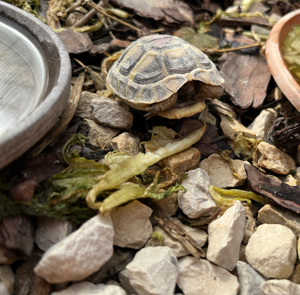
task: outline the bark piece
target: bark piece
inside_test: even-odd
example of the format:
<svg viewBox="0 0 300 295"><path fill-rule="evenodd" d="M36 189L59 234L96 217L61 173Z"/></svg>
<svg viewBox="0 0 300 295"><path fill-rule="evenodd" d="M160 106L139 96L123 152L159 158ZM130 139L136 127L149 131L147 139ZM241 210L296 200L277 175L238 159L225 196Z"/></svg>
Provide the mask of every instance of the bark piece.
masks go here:
<svg viewBox="0 0 300 295"><path fill-rule="evenodd" d="M135 256L132 262L129 263L126 267L128 277L131 285L138 294L153 295L173 295L175 288L178 275L177 260L172 250L168 247L148 247L140 250Z"/></svg>
<svg viewBox="0 0 300 295"><path fill-rule="evenodd" d="M115 208L111 211L111 216L114 228L115 233L114 238L114 245L121 247L125 247L135 249L139 249L143 247L147 242L152 232L152 226L149 218L151 215L153 210L139 201L136 200L124 206L119 207Z"/></svg>
<svg viewBox="0 0 300 295"><path fill-rule="evenodd" d="M206 258L211 262L225 268L231 272L236 266L237 262L239 258L239 251L242 239L243 239L245 223L245 210L241 202L237 200L232 207L228 208L222 216L209 224L208 228L209 242Z"/></svg>
<svg viewBox="0 0 300 295"><path fill-rule="evenodd" d="M200 260L190 256L186 256L186 257L179 259L178 264L179 276L177 282L178 285L185 295L192 295L199 294L212 295L216 294L229 295L233 295L238 294L239 286L237 278L226 270L224 268L214 265L206 260L200 259Z"/></svg>
<svg viewBox="0 0 300 295"><path fill-rule="evenodd" d="M92 48L93 44L88 34L84 33L79 33L74 31L70 29L65 30L65 31L58 33L58 35L64 44L69 54L77 54L89 51Z"/></svg>
<svg viewBox="0 0 300 295"><path fill-rule="evenodd" d="M239 160L232 160L232 164L236 172L240 177L235 176L232 171L230 163L217 154L211 154L208 158L201 161L199 167L207 172L211 180L211 184L217 187L221 188L234 187L238 186L243 185L247 178L245 170L243 165L245 161Z"/></svg>
<svg viewBox="0 0 300 295"><path fill-rule="evenodd" d="M294 213L287 210L282 209L270 204L268 204L259 210L258 215L258 220L260 223L273 224L280 224L289 228L292 230L296 237L300 238L300 215Z"/></svg>
<svg viewBox="0 0 300 295"><path fill-rule="evenodd" d="M198 168L188 172L188 176L182 181L182 184L185 188L187 192L179 191L178 196L179 206L186 215L191 218L197 218L201 216L206 216L211 214L216 211L218 207L213 200L209 192L210 180L209 175L202 169Z"/></svg>
<svg viewBox="0 0 300 295"><path fill-rule="evenodd" d="M256 166L270 170L277 174L286 175L292 170L296 170L295 161L287 154L282 151L276 147L266 142L260 142L257 147L257 149L253 158L253 162Z"/></svg>
<svg viewBox="0 0 300 295"><path fill-rule="evenodd" d="M234 53L228 53L227 59L222 66L220 72L223 77L226 77L224 87L226 92L230 94L232 102L243 109L251 107L255 108L261 106L266 96L266 91L271 75L266 61L264 57L259 55L258 56L248 55L241 55Z"/></svg>
<svg viewBox="0 0 300 295"><path fill-rule="evenodd" d="M259 172L256 168L249 164L244 164L248 179L253 190L260 195L266 198L271 200L277 204L288 209L300 214L300 201L299 197L300 193L300 188L295 186L290 186L286 184L278 179L275 179L263 174L263 173Z"/></svg>
<svg viewBox="0 0 300 295"><path fill-rule="evenodd" d="M111 219L109 215L104 217L98 214L86 222L77 230L50 248L43 256L37 265L34 270L37 275L44 278L48 281L54 283L59 283L74 280L82 280L100 268L103 264L109 260L113 253L113 237L114 233Z"/></svg>
<svg viewBox="0 0 300 295"><path fill-rule="evenodd" d="M270 280L266 282L262 285L262 290L263 288L264 295L292 295L290 294L296 295L300 295L300 285L296 284L293 283L288 280L279 280L273 279L275 280Z"/></svg>
<svg viewBox="0 0 300 295"><path fill-rule="evenodd" d="M249 264L263 275L268 278L284 279L289 278L293 271L297 256L296 251L296 237L290 229L281 225L275 224L263 224L258 227L256 232L251 237L246 247L246 256Z"/></svg>
<svg viewBox="0 0 300 295"><path fill-rule="evenodd" d="M180 224L171 219L167 214L159 205L154 202L150 202L150 207L154 210L152 216L155 221L157 221L161 228L162 228L176 240L178 240L188 251L192 255L197 258L204 257L204 252L197 244L194 240L183 228Z"/></svg>
<svg viewBox="0 0 300 295"><path fill-rule="evenodd" d="M189 6L182 1L179 1L175 3L171 0L163 0L159 1L153 0L149 0L146 2L142 2L138 0L112 0L113 3L120 7L134 10L140 16L148 18L152 18L158 21L159 20L163 22L163 24L170 25L178 24L183 23L192 26L194 25L193 16L193 12Z"/></svg>

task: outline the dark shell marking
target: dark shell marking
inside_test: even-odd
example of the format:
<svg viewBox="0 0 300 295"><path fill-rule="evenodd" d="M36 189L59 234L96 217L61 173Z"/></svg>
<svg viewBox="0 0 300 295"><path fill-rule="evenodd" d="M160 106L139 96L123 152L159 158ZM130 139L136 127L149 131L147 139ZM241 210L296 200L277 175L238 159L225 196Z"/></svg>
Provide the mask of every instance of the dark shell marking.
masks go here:
<svg viewBox="0 0 300 295"><path fill-rule="evenodd" d="M139 39L131 44L114 64L108 73L107 80L113 91L121 98L137 108L143 109L150 105L167 99L188 81L197 80L212 85L221 85L224 81L215 66L204 53L192 45L177 37L166 35L151 35Z"/></svg>

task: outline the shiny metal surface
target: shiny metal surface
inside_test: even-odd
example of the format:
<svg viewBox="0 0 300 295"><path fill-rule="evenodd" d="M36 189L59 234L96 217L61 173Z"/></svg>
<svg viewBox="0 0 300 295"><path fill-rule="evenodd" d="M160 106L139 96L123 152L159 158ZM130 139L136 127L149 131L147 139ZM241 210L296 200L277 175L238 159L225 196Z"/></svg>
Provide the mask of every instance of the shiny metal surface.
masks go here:
<svg viewBox="0 0 300 295"><path fill-rule="evenodd" d="M17 25L11 21L0 16L0 136L18 123L21 124L21 121L29 115L39 104L43 99L46 89L48 78L48 72L46 67L45 60L40 47L36 40L26 31L22 27Z"/></svg>

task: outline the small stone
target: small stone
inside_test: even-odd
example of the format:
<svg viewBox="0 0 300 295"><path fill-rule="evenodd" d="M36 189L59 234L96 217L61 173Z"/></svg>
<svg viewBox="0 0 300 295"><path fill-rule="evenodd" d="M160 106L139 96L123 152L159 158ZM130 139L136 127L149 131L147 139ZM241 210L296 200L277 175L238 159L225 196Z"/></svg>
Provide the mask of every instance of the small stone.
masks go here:
<svg viewBox="0 0 300 295"><path fill-rule="evenodd" d="M95 284L89 282L83 281L83 282L72 284L71 286L64 290L58 292L54 292L50 294L53 295L103 295L126 295L126 293L121 287L114 285L109 285L101 284L93 285Z"/></svg>
<svg viewBox="0 0 300 295"><path fill-rule="evenodd" d="M92 110L93 118L94 116L94 121L100 124L110 127L122 130L129 130L133 123L133 115L129 111L131 108L124 103L120 101L115 101L115 100L99 96L98 98L91 101Z"/></svg>
<svg viewBox="0 0 300 295"><path fill-rule="evenodd" d="M300 295L300 285L295 284L287 280L283 279L284 280L280 280L272 279L274 280L269 280L262 285L262 290L263 288L264 295Z"/></svg>
<svg viewBox="0 0 300 295"><path fill-rule="evenodd" d="M135 256L132 262L131 262L126 266L127 274L131 285L138 294L149 295L173 295L175 288L178 275L177 260L172 250L168 247L148 247L140 250Z"/></svg>
<svg viewBox="0 0 300 295"><path fill-rule="evenodd" d="M15 282L14 274L10 266L2 265L0 267L0 282L4 284L10 294L12 294L14 286L14 280ZM0 294L2 294L1 291Z"/></svg>
<svg viewBox="0 0 300 295"><path fill-rule="evenodd" d="M9 264L17 260L23 260L30 256L33 249L34 244L33 233L33 227L30 218L27 216L21 214L19 215L13 215L4 217L0 224L0 264Z"/></svg>
<svg viewBox="0 0 300 295"><path fill-rule="evenodd" d="M75 116L82 118L87 118L85 119L93 120L92 109L91 103L92 99L96 99L101 96L98 95L87 91L83 91L81 94L81 95L76 111Z"/></svg>
<svg viewBox="0 0 300 295"><path fill-rule="evenodd" d="M238 260L237 265L237 269L240 286L240 291L239 295L249 295L247 294L256 295L264 295L263 291L262 290L262 284L267 280L257 272L250 266L246 263Z"/></svg>
<svg viewBox="0 0 300 295"><path fill-rule="evenodd" d="M296 284L299 284L300 286L300 262L299 260L296 264L296 265L292 274L289 278L290 281Z"/></svg>
<svg viewBox="0 0 300 295"><path fill-rule="evenodd" d="M45 251L49 249L50 247L58 242L67 236L76 229L76 225L75 224L68 221L49 218L47 217L39 217L38 221L38 225L35 236L35 241L37 245L38 245L40 249Z"/></svg>
<svg viewBox="0 0 300 295"><path fill-rule="evenodd" d="M228 295L234 295L238 293L239 289L239 284L237 278L222 267L216 266L207 261L208 260L194 258L194 257L187 256L182 258L178 262L178 268L179 274L177 282L178 285L185 295L194 295L198 294L213 295L217 294Z"/></svg>
<svg viewBox="0 0 300 295"><path fill-rule="evenodd" d="M268 108L270 109L262 110L261 112L255 119L252 123L252 124L248 126L248 129L256 133L257 139L261 139L261 140L265 141L267 136L268 132L277 118L277 113L274 109Z"/></svg>
<svg viewBox="0 0 300 295"><path fill-rule="evenodd" d="M270 170L277 174L286 175L292 170L296 169L295 161L287 154L282 151L276 147L266 142L262 142L258 144L257 149L253 158L253 162L256 166Z"/></svg>
<svg viewBox="0 0 300 295"><path fill-rule="evenodd" d="M288 228L278 224L263 224L258 227L256 232L252 234L246 247L246 256L249 264L263 275L268 278L284 279L289 277L292 274L297 255L296 252L296 238L292 231Z"/></svg>
<svg viewBox="0 0 300 295"><path fill-rule="evenodd" d="M0 282L0 294L3 295L10 295L10 293L7 289L5 285L6 284L4 284Z"/></svg>
<svg viewBox="0 0 300 295"><path fill-rule="evenodd" d="M120 130L107 127L100 125L96 123L92 120L86 119L83 120L88 124L89 128L88 136L88 140L87 144L93 149L97 149L104 148L107 143L121 132ZM100 142L101 148L99 145Z"/></svg>
<svg viewBox="0 0 300 295"><path fill-rule="evenodd" d="M53 246L47 251L37 265L34 270L37 275L43 277L48 281L54 283L82 280L100 268L105 262L109 260L113 253L113 237L114 233L111 219L109 215L103 216L98 214L87 221L77 230Z"/></svg>
<svg viewBox="0 0 300 295"><path fill-rule="evenodd" d="M239 178L233 175L230 165L230 163L217 154L212 154L206 159L201 162L199 167L207 172L210 178L212 185L216 186L220 188L234 187L238 186L243 185L247 177L244 167L244 161L240 160L232 160L232 164L235 170L239 174Z"/></svg>
<svg viewBox="0 0 300 295"><path fill-rule="evenodd" d="M135 155L139 153L140 151L140 139L136 136L127 132L125 132L112 139L108 144L113 150L116 150L129 153L131 155Z"/></svg>
<svg viewBox="0 0 300 295"><path fill-rule="evenodd" d="M174 216L176 213L178 209L178 192L174 193L170 196L162 199L160 200L153 200L170 216Z"/></svg>
<svg viewBox="0 0 300 295"><path fill-rule="evenodd" d="M16 295L36 295L34 294L43 295L48 295L51 290L51 284L43 278L36 275L33 270L34 267L38 262L43 254L42 250L35 249L32 254L21 266L17 268L16 272L14 289L13 294Z"/></svg>
<svg viewBox="0 0 300 295"><path fill-rule="evenodd" d="M149 219L153 211L151 208L136 200L124 206L119 207L115 208L111 211L111 216L114 228L115 233L114 238L114 245L121 247L133 248L134 249L139 249L143 247L149 239L152 232L152 225Z"/></svg>
<svg viewBox="0 0 300 295"><path fill-rule="evenodd" d="M255 218L254 218L251 210L247 204L245 207L244 205L246 216L245 223L244 236L242 242L242 244L246 245L248 242L251 236L256 230L257 226L256 227L256 222Z"/></svg>
<svg viewBox="0 0 300 295"><path fill-rule="evenodd" d="M154 231L161 233L163 237L163 241L160 241L156 238L151 238L146 245L146 247L162 246L166 246L171 248L177 258L185 256L190 254L188 250L178 241L172 238L165 230L158 226L154 227ZM195 228L182 224L177 218L173 218L174 221L180 224L180 225L190 236L195 242L198 248L201 248L206 244L207 240L207 234L205 231L195 227Z"/></svg>
<svg viewBox="0 0 300 295"><path fill-rule="evenodd" d="M188 175L182 182L183 187L186 189L186 192L180 191L178 193L178 200L179 206L184 213L190 218L197 218L201 216L206 216L211 214L216 211L218 207L212 198L209 192L210 183L210 179L207 173L202 169L198 168L190 171L186 174Z"/></svg>
<svg viewBox="0 0 300 295"><path fill-rule="evenodd" d="M76 32L71 29L67 29L67 30L57 33L60 39L61 39L65 46L69 54L77 54L82 53L88 51L92 48L93 44L93 43L87 33L82 33Z"/></svg>
<svg viewBox="0 0 300 295"><path fill-rule="evenodd" d="M191 147L181 152L177 153L158 162L158 165L162 167L169 167L174 170L178 172L184 172L197 168L199 164L201 156L201 154L199 150L193 147Z"/></svg>
<svg viewBox="0 0 300 295"><path fill-rule="evenodd" d="M273 224L280 224L289 228L292 230L296 237L300 237L300 215L292 212L288 210L285 210L270 204L267 204L259 210L258 215L258 220L260 223Z"/></svg>
<svg viewBox="0 0 300 295"><path fill-rule="evenodd" d="M225 115L221 114L220 113L221 121L220 126L224 134L230 138L233 141L238 134L242 132L242 133L245 137L256 138L256 136L255 132L247 128L236 120L232 118L233 119L228 119Z"/></svg>
<svg viewBox="0 0 300 295"><path fill-rule="evenodd" d="M209 242L207 254L206 256L209 261L214 263L231 271L236 267L237 262L239 258L239 251L242 239L243 239L245 224L245 209L240 201L236 201L233 206L227 209L223 215L219 218L210 223L208 227L208 240Z"/></svg>

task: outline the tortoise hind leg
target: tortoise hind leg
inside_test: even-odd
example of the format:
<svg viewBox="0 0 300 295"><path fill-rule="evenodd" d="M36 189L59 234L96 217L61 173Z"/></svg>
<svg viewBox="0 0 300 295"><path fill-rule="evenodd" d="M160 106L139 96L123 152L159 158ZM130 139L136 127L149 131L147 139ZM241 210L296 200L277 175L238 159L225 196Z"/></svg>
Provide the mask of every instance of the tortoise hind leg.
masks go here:
<svg viewBox="0 0 300 295"><path fill-rule="evenodd" d="M148 113L144 116L146 119L147 120L152 117L156 115L157 113L165 111L169 109L176 103L177 99L177 93L175 93L167 99L158 103L156 103L146 109L147 112L148 110Z"/></svg>

